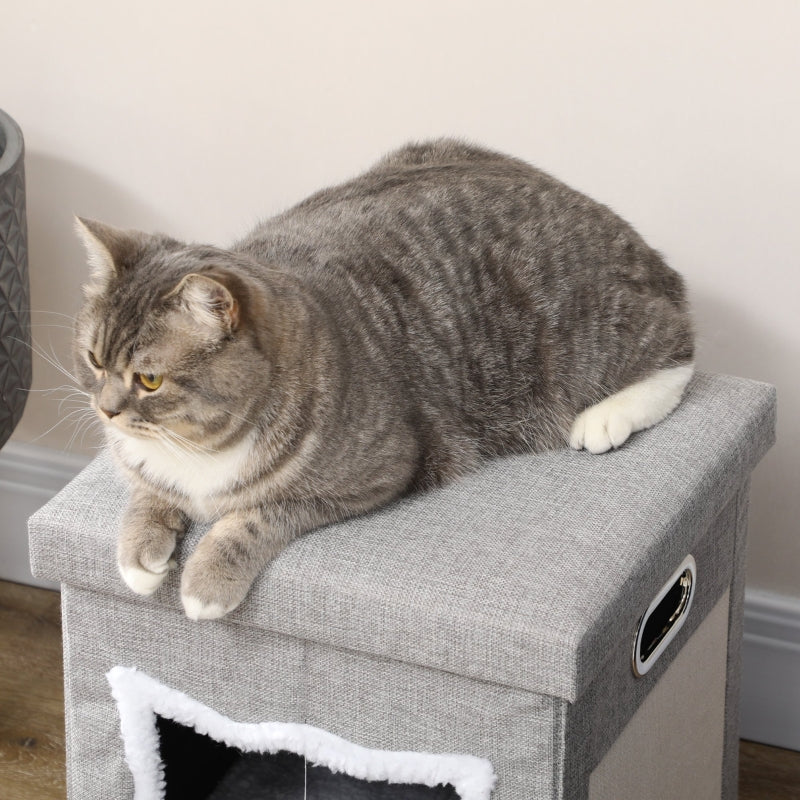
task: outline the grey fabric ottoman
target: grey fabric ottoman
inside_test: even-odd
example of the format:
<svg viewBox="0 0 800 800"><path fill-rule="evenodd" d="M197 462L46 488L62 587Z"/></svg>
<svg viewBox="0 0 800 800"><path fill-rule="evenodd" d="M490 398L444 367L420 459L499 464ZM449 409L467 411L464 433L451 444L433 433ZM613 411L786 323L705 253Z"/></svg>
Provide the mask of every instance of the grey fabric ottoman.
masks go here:
<svg viewBox="0 0 800 800"><path fill-rule="evenodd" d="M115 571L115 535L127 492L103 454L30 521L32 565L36 576L62 581L69 797L78 800L133 797L138 797L328 797L309 791L308 771L322 767L363 782L336 797L369 798L369 784L407 786L397 797L446 797L467 800L736 798L739 663L749 473L774 440L775 396L772 387L726 376L697 375L678 410L664 422L603 457L566 450L499 460L449 487L403 500L377 513L317 531L296 542L269 567L240 608L223 620L197 623L186 620L180 605L177 570L151 599L128 593ZM227 749L301 757L305 784L300 793L217 794L209 777L205 789L176 789L179 770L172 766L174 726L192 727L204 746L217 739ZM183 541L181 560L191 551L202 531L195 530ZM202 748L194 753L195 770L213 759Z"/></svg>

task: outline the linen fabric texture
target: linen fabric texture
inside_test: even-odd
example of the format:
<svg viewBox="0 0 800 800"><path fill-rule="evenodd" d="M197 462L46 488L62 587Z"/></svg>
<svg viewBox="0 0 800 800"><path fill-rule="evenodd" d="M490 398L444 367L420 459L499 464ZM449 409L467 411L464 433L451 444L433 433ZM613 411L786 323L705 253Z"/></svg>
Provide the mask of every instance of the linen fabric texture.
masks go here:
<svg viewBox="0 0 800 800"><path fill-rule="evenodd" d="M698 374L680 406L666 421L633 437L622 449L600 456L566 450L501 459L444 488L410 497L372 514L316 531L295 542L264 572L243 604L223 620L195 624L185 618L179 600L179 568L150 599L130 595L115 571L115 540L127 490L103 454L30 521L32 569L37 576L63 582L69 797L83 800L132 794L105 672L117 665L134 666L235 720L305 722L370 748L471 754L490 760L499 778L493 799L586 798L590 774L708 612L729 591L726 726L722 784L724 797L735 797L738 675L749 474L774 440L775 394L773 387L734 377ZM642 611L689 552L697 560L697 591L686 625L650 672L637 680L630 667L632 637ZM177 557L181 566L204 530L191 529Z"/></svg>

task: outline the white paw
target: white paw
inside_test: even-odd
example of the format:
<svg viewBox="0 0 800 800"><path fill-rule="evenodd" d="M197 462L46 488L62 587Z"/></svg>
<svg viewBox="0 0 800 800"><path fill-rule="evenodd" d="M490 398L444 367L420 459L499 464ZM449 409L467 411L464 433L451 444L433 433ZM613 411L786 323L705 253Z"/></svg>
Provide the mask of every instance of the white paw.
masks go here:
<svg viewBox="0 0 800 800"><path fill-rule="evenodd" d="M198 598L184 594L182 594L181 598L186 615L190 619L197 621L203 619L217 619L225 615L230 610L217 603L205 603Z"/></svg>
<svg viewBox="0 0 800 800"><path fill-rule="evenodd" d="M685 388L693 373L693 364L686 364L681 366L660 370L649 377L628 386L583 411L574 421L570 436L570 446L576 450L585 449L592 453L602 453L621 446L633 432L643 430L658 423L674 410L680 401Z"/></svg>
<svg viewBox="0 0 800 800"><path fill-rule="evenodd" d="M138 566L128 566L118 565L120 573L124 581L129 588L136 593L142 595L151 595L162 584L169 571L174 565L174 561L170 561L151 571Z"/></svg>
<svg viewBox="0 0 800 800"><path fill-rule="evenodd" d="M587 409L578 416L573 424L570 437L570 446L575 450L585 449L594 454L604 453L611 449L620 447L629 437L634 429L634 421L625 407L626 403L618 401L613 397Z"/></svg>

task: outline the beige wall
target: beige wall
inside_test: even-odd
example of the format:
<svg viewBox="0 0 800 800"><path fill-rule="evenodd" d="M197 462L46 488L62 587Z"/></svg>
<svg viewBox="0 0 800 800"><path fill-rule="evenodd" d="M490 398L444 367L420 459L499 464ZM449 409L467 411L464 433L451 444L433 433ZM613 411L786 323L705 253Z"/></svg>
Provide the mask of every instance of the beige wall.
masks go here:
<svg viewBox="0 0 800 800"><path fill-rule="evenodd" d="M800 597L800 497L798 471L800 389L799 256L800 204L800 6L790 0L638 2L475 1L204 2L200 0L75 0L71 3L27 0L4 4L0 27L0 105L20 122L27 139L31 281L37 346L67 359L68 323L79 301L84 259L70 229L73 211L124 226L166 230L178 236L223 244L244 231L259 217L276 211L323 184L354 174L386 150L410 138L456 133L524 157L617 209L689 279L700 335L699 366L774 382L780 390L780 442L757 472L754 486L749 584ZM60 395L34 394L15 440L64 448L73 434L69 419L45 434L57 420ZM36 360L37 389L65 383L56 371ZM71 443L73 451L90 450L91 435Z"/></svg>

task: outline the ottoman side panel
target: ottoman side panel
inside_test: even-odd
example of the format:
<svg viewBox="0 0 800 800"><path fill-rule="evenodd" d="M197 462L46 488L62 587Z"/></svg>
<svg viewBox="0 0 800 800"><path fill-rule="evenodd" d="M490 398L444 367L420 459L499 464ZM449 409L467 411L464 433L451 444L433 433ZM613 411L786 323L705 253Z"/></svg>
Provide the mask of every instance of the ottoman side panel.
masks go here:
<svg viewBox="0 0 800 800"><path fill-rule="evenodd" d="M748 522L750 480L748 479L737 497L737 514L735 544L733 556L733 572L730 591L727 661L727 675L725 709L725 739L722 784L722 800L735 800L738 795L739 761L740 703L742 645L746 568L746 545Z"/></svg>
<svg viewBox="0 0 800 800"><path fill-rule="evenodd" d="M589 800L673 800L687 796L697 800L718 800L723 797L722 788L724 749L724 712L726 673L725 643L727 639L729 597L726 593L707 616L638 709L620 736L591 775L589 783Z"/></svg>
<svg viewBox="0 0 800 800"><path fill-rule="evenodd" d="M306 667L307 701L304 720L364 746L397 750L468 754L489 759L499 779L491 800L560 799L560 775L563 764L563 725L566 703L560 699L419 666L308 643Z"/></svg>
<svg viewBox="0 0 800 800"><path fill-rule="evenodd" d="M118 715L105 674L116 665L136 667L162 683L179 690L235 721L248 722L299 720L302 715L302 684L303 646L301 641L255 629L243 629L239 626L192 623L175 610L67 586L62 591L64 639L68 793L70 800L103 800L133 796L133 781L124 759Z"/></svg>
<svg viewBox="0 0 800 800"><path fill-rule="evenodd" d="M586 798L589 775L600 761L706 617L729 590L733 599L737 565L735 561L740 530L743 524L742 503L746 503L748 484L747 480L688 551L695 557L697 565L697 587L692 606L684 626L649 672L641 678L635 677L631 666L633 637L637 622L646 607L630 607L620 620L615 640L608 648L608 654L595 680L568 712L565 784L567 798ZM680 562L653 564L649 573L641 577L648 579L654 597ZM725 757L727 761L730 742L730 728L725 737ZM733 701L728 687L727 703Z"/></svg>

